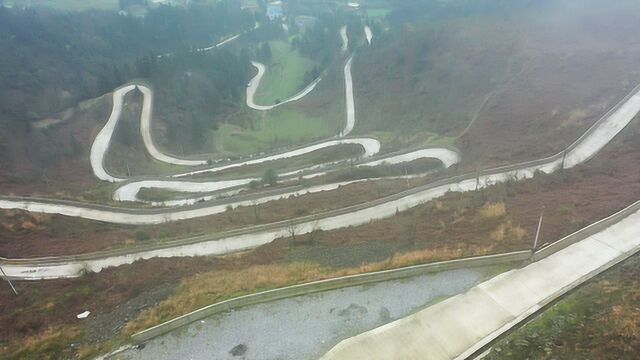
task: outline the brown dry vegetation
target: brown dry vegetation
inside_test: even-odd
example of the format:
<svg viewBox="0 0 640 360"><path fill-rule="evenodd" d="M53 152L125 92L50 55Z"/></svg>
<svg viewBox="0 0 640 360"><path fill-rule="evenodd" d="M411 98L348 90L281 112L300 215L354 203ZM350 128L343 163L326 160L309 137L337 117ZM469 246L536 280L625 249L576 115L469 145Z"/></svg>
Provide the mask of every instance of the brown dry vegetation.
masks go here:
<svg viewBox="0 0 640 360"><path fill-rule="evenodd" d="M108 314L114 309L162 284L173 284L193 295L193 300L180 299L177 291L164 302L160 298L150 302L163 310L133 311L128 319L140 318L127 327L129 332L208 303L252 291L333 276L400 266L421 262L529 248L541 206L546 205L543 237L545 241L557 238L612 213L640 197L640 168L628 165L640 162L639 126L636 122L599 157L576 169L523 182L496 186L483 191L463 194L450 194L392 218L357 227L314 234L312 241L306 236L296 236L296 240L282 239L247 253L215 258L173 259L155 259L104 271L80 279L18 283L19 297L12 296L8 287L0 287L2 297L0 317L1 340L10 344L11 351L18 351L17 343L26 336L37 336L51 326L76 326L75 314L89 309L98 314ZM280 276L266 277L257 275L266 269Z"/></svg>
<svg viewBox="0 0 640 360"><path fill-rule="evenodd" d="M57 215L34 214L19 210L0 210L0 254L10 257L48 255L75 254L126 246L135 243L135 233L142 230L152 239L161 241L195 234L212 233L254 225L268 223L344 207L368 201L406 189L405 181L378 181L345 186L336 191L311 194L249 207L241 207L218 215L168 224L149 226L126 226L109 224ZM35 228L26 229L24 225L30 223L35 224Z"/></svg>
<svg viewBox="0 0 640 360"><path fill-rule="evenodd" d="M538 175L535 179L514 183L501 184L477 192L463 193L451 193L389 219L385 219L361 226L320 233L315 236L314 242L327 248L350 245L385 243L387 249L392 243L396 251L419 247L423 248L461 245L482 247L491 245L495 251L506 251L531 248L540 212L544 209L545 218L541 236L541 244L556 240L591 223L607 216L640 199L640 167L629 165L640 163L640 123L636 120L603 153L588 163L574 169L550 175ZM506 213L501 216L491 217L501 214L503 205Z"/></svg>
<svg viewBox="0 0 640 360"><path fill-rule="evenodd" d="M126 327L125 334L206 304L241 294L311 280L458 257L530 248L541 208L545 208L542 242L552 241L623 208L640 197L640 131L636 122L597 158L575 169L518 183L510 183L467 194L450 194L389 219L356 227L280 240L255 250L226 257L155 259L104 271L78 279L16 283L20 295L14 296L6 284L0 286L0 357L40 358L46 353L63 356L74 354L70 342L86 346L79 351L89 357L92 349L86 336L89 327L98 326L93 315L107 315L160 286L170 285L180 289L168 297L149 298L144 308L135 308L126 317L135 320ZM627 12L623 20L611 20L613 9L596 15L582 14L577 26L567 29L556 23L558 18L546 16L525 21L521 31L536 37L524 42L521 33L513 32L515 19L450 24L444 28L454 42L433 63L448 64L457 59L469 58L477 65L467 72L479 73L498 56L513 56L511 72L483 80L459 101L475 105L498 83L501 87L461 143L466 163L478 166L546 155L566 145L627 91L640 76L636 70L639 57L635 27L637 12ZM135 228L106 225L58 216L43 216L11 211L2 213L0 229L1 255L32 255L88 251L130 244ZM388 194L404 186L404 181L383 185L363 184L343 189L333 198L320 193L263 206L257 222L253 208L244 208L216 217L143 228L153 238L167 238L175 235L238 227L339 207ZM589 349L580 356L606 357L628 345L637 350L637 294L623 295L620 291L639 288L636 281L617 285L618 279L597 289L627 302L605 303L601 320L591 320L587 328L594 331L578 339L566 338L565 349ZM15 164L0 169L2 192L51 194L89 188L94 183L85 156L74 156L46 173L52 186L43 185L25 145L31 140L16 139L6 148L15 149ZM364 63L354 67L360 112L364 130L380 108L366 103L388 104L375 98L375 88L390 94L413 93L408 82L384 80L388 86L378 87L357 77L366 71L366 55L355 59ZM73 132L86 149L108 112L108 100L102 100L105 114L84 115L52 129L43 147L52 146L52 139L64 139L61 134ZM456 94L424 83L429 77L437 83L455 83L456 77L439 68L415 81L422 86L416 101L398 103L406 109L435 93ZM441 108L421 115L413 120L436 119L441 133L454 135L466 125L467 118L445 119ZM7 180L10 173L30 174L31 182L19 183ZM93 313L88 321L79 322L74 315L88 309ZM422 140L424 134L405 135L407 144ZM475 56L459 55L472 43ZM392 75L412 73L407 70L378 72ZM626 280L638 278L632 271ZM473 113L472 105L462 112Z"/></svg>
<svg viewBox="0 0 640 360"><path fill-rule="evenodd" d="M354 72L359 114L356 132L386 131L400 135L401 142L409 144L425 141L428 132L457 137L479 109L479 117L467 134L456 142L462 150L464 163L475 168L546 156L560 150L579 135L639 82L640 45L637 36L639 3L630 1L589 1L589 5L570 1L553 1L512 13L486 13L439 19L408 25L385 34L372 49L362 49L355 59ZM492 94L486 105L480 109L483 99Z"/></svg>
<svg viewBox="0 0 640 360"><path fill-rule="evenodd" d="M126 307L128 301L139 297L159 286L174 284L183 279L172 296L161 302L159 298L146 300L144 307L134 309L126 314L132 322L127 325L127 319L119 319L120 327L126 324L121 335L109 328L101 330L116 341L136 330L194 309L203 305L252 292L303 282L412 264L458 257L468 253L468 249L440 249L399 254L387 260L353 268L334 269L311 262L272 263L281 257L286 249L271 247L225 257L185 259L158 259L135 263L131 266L109 269L74 280L57 280L42 282L17 282L18 296L14 296L8 287L0 287L1 300L0 305L0 345L5 344L5 353L18 358L22 355L26 358L47 352L55 358L82 354L95 355L95 349L102 349L103 344L93 344L86 339L90 327L103 326L93 317L113 313L116 307ZM85 310L92 310L92 316L86 321L75 320L75 315ZM474 249L479 254L485 253L483 249ZM56 327L56 336L51 330L52 325ZM68 345L72 342L77 345L73 348Z"/></svg>
<svg viewBox="0 0 640 360"><path fill-rule="evenodd" d="M637 162L638 144L635 140L638 132L636 124L624 131L620 140L606 151L606 155L600 156L578 170L519 184L515 191L511 185L495 188L502 192L518 193L518 196L506 198L505 202L512 217L518 220L517 225L531 231L534 226L542 206L546 206L546 218L543 237L552 239L564 234L554 230L568 222L575 229L589 222L576 208L583 207L595 212L594 218L606 216L620 207L619 203L635 199L637 180L637 169L626 165ZM122 227L60 216L31 214L19 211L3 211L0 230L3 236L2 254L11 256L83 252L130 244L134 238L135 227ZM338 191L325 194L314 194L267 204L259 206L259 223L265 223L293 216L298 216L339 207L379 197L403 189L404 181L386 183L350 185ZM152 238L162 239L184 234L241 227L256 223L255 209L249 207L239 209L214 217L144 228ZM594 199L576 203L575 198L584 197L592 193ZM399 227L411 228L411 219ZM596 189L607 186L605 193ZM409 214L404 214L400 218L409 219ZM448 198L460 196L452 193ZM91 238L87 238L86 233L92 233ZM452 224L456 224L456 219L451 219Z"/></svg>
<svg viewBox="0 0 640 360"><path fill-rule="evenodd" d="M149 226L137 226L117 225L58 215L32 213L20 210L0 210L0 256L15 257L77 254L139 244L142 240L139 235L143 234L144 241L164 241L197 234L213 233L318 213L372 200L405 190L408 182L401 180L381 180L343 186L336 190L288 198L259 205L235 208L218 215L168 224ZM367 169L362 173L358 170L348 169L329 174L327 179L315 179L314 184L326 181L336 182L359 177L363 175L382 176L396 173L403 174L406 168L411 173L433 168L439 163L430 159L415 161L399 167L383 166ZM430 177L411 180L410 186L416 186L426 183Z"/></svg>
<svg viewBox="0 0 640 360"><path fill-rule="evenodd" d="M111 96L105 95L99 98L90 100L62 113L57 116L65 121L42 129L34 128L27 132L17 132L2 138L3 150L2 158L5 163L0 168L0 187L3 195L14 194L45 194L56 196L66 193L77 193L78 189L83 189L86 193L97 186L88 160L88 156L92 141L108 116L111 108Z"/></svg>
<svg viewBox="0 0 640 360"><path fill-rule="evenodd" d="M138 318L128 323L124 330L124 335L129 335L204 306L231 298L251 293L299 283L401 267L421 263L458 258L464 255L484 255L491 250L476 248L472 249L452 248L444 248L421 250L397 254L387 260L365 264L355 267L337 270L326 267L313 262L296 262L285 264L263 265L254 266L237 271L216 271L199 274L183 281L176 292L157 306L141 313Z"/></svg>

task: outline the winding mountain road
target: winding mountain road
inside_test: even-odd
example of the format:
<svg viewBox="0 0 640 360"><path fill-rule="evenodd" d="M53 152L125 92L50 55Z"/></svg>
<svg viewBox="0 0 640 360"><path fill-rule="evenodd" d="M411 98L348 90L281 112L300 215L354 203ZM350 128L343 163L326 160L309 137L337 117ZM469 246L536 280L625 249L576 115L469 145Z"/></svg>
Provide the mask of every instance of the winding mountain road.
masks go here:
<svg viewBox="0 0 640 360"><path fill-rule="evenodd" d="M313 91L323 78L325 74L322 74L298 93L289 98L284 100L277 104L269 105L259 105L255 103L254 98L260 83L266 71L266 66L263 64L256 61L252 61L252 65L259 71L251 80L246 92L246 102L247 106L255 110L266 111L271 110L282 105L297 101L301 99Z"/></svg>
<svg viewBox="0 0 640 360"><path fill-rule="evenodd" d="M353 91L353 84L351 68L352 66L353 54L347 61L344 70L345 87L346 117L346 121L345 128L340 132L340 137L347 136L353 129L355 125L355 103Z"/></svg>
<svg viewBox="0 0 640 360"><path fill-rule="evenodd" d="M443 195L448 191L463 192L510 180L519 180L533 177L538 170L549 174L563 168L567 169L593 157L625 127L640 110L640 89L637 88L597 122L581 137L564 151L547 158L484 171L479 174L468 174L430 184L368 203L290 221L244 229L240 231L221 234L211 239L202 238L187 243L162 245L155 248L135 249L114 255L99 255L95 258L65 257L49 259L2 260L2 265L8 277L22 279L38 279L74 277L89 271L99 271L105 267L129 264L136 260L162 257L213 255L248 249L262 245L281 237L289 236L291 227L295 226L296 234L303 234L320 229L331 230L368 223L372 220L386 218ZM182 209L160 214L138 214L120 213L90 209L80 209L95 218L118 217L150 223L178 220L213 212L211 208ZM52 205L26 201L22 205L30 211L47 211L44 207ZM64 211L72 216L80 210L76 207L57 204L57 211ZM0 207L16 207L15 203L8 204L0 199Z"/></svg>
<svg viewBox="0 0 640 360"><path fill-rule="evenodd" d="M373 38L373 33L371 29L368 25L365 25L364 27L365 37L370 46Z"/></svg>
<svg viewBox="0 0 640 360"><path fill-rule="evenodd" d="M387 218L452 191L468 191L509 180L530 178L538 171L550 173L563 168L570 168L587 160L596 154L624 128L640 110L640 91L636 87L631 93L597 122L582 136L564 151L547 158L484 171L478 174L469 174L443 180L370 202L302 218L229 232L179 240L175 242L72 257L21 259L4 259L0 261L8 277L20 279L41 279L75 277L89 271L99 271L105 267L129 264L136 260L160 257L218 255L247 249L262 245L289 234L293 225L298 235L317 230L331 230L368 223L372 220ZM175 208L145 209L122 209L66 202L30 199L0 198L0 208L59 214L107 222L126 224L156 224L217 214L229 206L238 206L269 201L293 194L331 190L347 183L337 183L273 194L224 203L202 203ZM258 159L175 175L174 179L144 180L152 182L129 183L115 192L120 200L134 200L142 187L156 187L187 192L204 192L226 189L248 183L252 179L242 179L210 182L194 181L176 181L175 177L181 177L267 161L308 152L315 144L278 155L272 155ZM129 85L114 91L114 108L104 128L100 131L92 148L91 163L97 177L107 181L124 181L108 174L101 164L122 108L122 97L136 86ZM453 150L431 148L417 150L403 154L394 154L360 164L359 166L374 166L386 162L392 164L427 157L439 158L447 167L459 161L459 155ZM354 139L329 139L325 144L341 144L345 141L358 141L370 156L379 150L379 141L370 138ZM151 119L151 92L149 88L139 85L141 91L149 90L145 97L144 116L147 120L141 119L141 124ZM165 160L182 160L168 155L160 155ZM147 148L155 149L152 141L144 141ZM350 69L352 57L346 62ZM347 120L347 128L352 128Z"/></svg>

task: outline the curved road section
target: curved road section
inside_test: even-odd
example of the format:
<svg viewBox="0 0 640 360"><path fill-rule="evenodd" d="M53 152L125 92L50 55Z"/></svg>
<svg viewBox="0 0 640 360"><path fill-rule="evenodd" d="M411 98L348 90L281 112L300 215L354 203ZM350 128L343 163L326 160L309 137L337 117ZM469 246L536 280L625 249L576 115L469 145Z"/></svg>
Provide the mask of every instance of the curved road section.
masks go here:
<svg viewBox="0 0 640 360"><path fill-rule="evenodd" d="M189 193L202 193L219 191L246 185L259 178L243 178L243 179L212 181L188 181L166 180L146 180L130 182L120 187L115 191L113 199L117 201L127 201L146 202L156 206L179 206L194 204L198 201L207 201L213 199L213 195L196 198L161 202L148 202L138 198L138 194L142 188L150 188ZM427 158L440 160L446 169L459 162L460 158L458 152L448 148L424 148L399 154L393 154L385 155L377 159L362 162L354 165L358 167L369 167L383 165L394 165ZM301 176L306 179L326 175L333 165L341 164L337 162L332 164L323 164L278 174L284 182L297 179ZM371 142L368 147L366 142L360 142L368 138L362 138L352 143L362 145L365 150L363 158L367 158L376 152L375 148L370 147L377 143ZM308 193L320 191L315 189L330 187L332 190L337 188L336 184L328 184L321 186L315 186L307 189ZM338 183L343 186L360 180ZM402 178L421 176L417 175L395 177ZM323 142L318 145L334 146ZM211 169L212 173L221 169ZM286 193L292 195L299 195L299 193ZM262 201L260 196L256 201ZM338 141L344 143L344 139ZM390 180L394 177L385 178ZM301 150L308 150L306 147ZM185 175L180 173L180 177Z"/></svg>
<svg viewBox="0 0 640 360"><path fill-rule="evenodd" d="M162 152L155 146L152 136L151 124L153 103L153 93L151 89L146 86L139 84L135 86L140 90L144 97L140 121L140 129L145 147L150 155L157 160L174 165L192 166L207 165L207 160L190 160L173 157Z"/></svg>
<svg viewBox="0 0 640 360"><path fill-rule="evenodd" d="M369 45L371 44L373 38L373 34L371 28L367 25L366 24L364 28L365 36L365 37Z"/></svg>
<svg viewBox="0 0 640 360"><path fill-rule="evenodd" d="M351 68L352 64L353 56L348 59L344 69L344 76L345 80L346 120L345 128L341 131L340 136L341 137L347 136L353 129L355 125L355 103L353 91L353 85Z"/></svg>
<svg viewBox="0 0 640 360"><path fill-rule="evenodd" d="M340 30L340 35L342 42L341 52L345 52L348 50L348 46L349 40L347 34L347 28L346 26L342 26Z"/></svg>
<svg viewBox="0 0 640 360"><path fill-rule="evenodd" d="M266 162L290 158L307 154L319 150L340 145L361 145L364 151L362 157L367 158L377 154L380 150L380 142L373 138L364 137L362 138L356 138L338 139L325 141L315 144L303 147L282 153L276 154L261 158L221 166L207 169L196 170L175 175L172 177L180 177L191 176L206 173L212 173L235 168L247 165L254 165Z"/></svg>
<svg viewBox="0 0 640 360"><path fill-rule="evenodd" d="M252 64L259 72L252 78L246 91L246 102L247 106L253 109L263 111L271 110L282 105L300 100L314 90L318 83L323 79L324 75L321 75L317 78L301 91L293 96L277 104L271 105L259 105L255 103L254 98L260 83L266 71L266 66L263 64L252 60Z"/></svg>
<svg viewBox="0 0 640 360"><path fill-rule="evenodd" d="M113 94L113 103L111 113L105 125L97 135L92 145L90 153L90 163L95 176L102 181L117 182L123 181L126 179L117 178L110 175L104 168L104 159L105 155L108 150L115 127L121 116L123 103L123 99L124 95L136 87L133 85L128 85L115 90Z"/></svg>
<svg viewBox="0 0 640 360"><path fill-rule="evenodd" d="M90 162L95 176L99 179L104 181L115 182L125 181L126 179L114 177L108 173L104 167L104 159L109 147L115 128L121 117L124 98L128 93L137 89L143 94L143 105L140 120L140 128L145 148L152 157L160 161L176 165L192 166L205 165L207 160L189 160L172 157L160 151L153 143L151 131L151 121L153 101L153 93L151 89L144 85L140 84L131 84L116 89L113 94L113 100L112 111L107 122L98 134L95 139L90 152Z"/></svg>

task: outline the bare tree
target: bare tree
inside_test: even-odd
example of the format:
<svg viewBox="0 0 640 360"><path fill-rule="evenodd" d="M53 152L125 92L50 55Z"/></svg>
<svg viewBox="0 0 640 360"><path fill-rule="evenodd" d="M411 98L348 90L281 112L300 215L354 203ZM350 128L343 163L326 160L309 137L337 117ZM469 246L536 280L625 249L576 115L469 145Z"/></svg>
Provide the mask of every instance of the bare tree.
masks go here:
<svg viewBox="0 0 640 360"><path fill-rule="evenodd" d="M291 219L287 227L287 231L293 243L295 244L296 240L296 236L298 229L298 225L293 221L295 220Z"/></svg>
<svg viewBox="0 0 640 360"><path fill-rule="evenodd" d="M260 211L259 204L257 201L253 201L252 205L255 219L255 224L259 224L261 220L260 219Z"/></svg>
<svg viewBox="0 0 640 360"><path fill-rule="evenodd" d="M318 237L322 231L322 230L319 225L319 220L317 220L314 224L312 228L312 230L309 234L308 238L307 243L311 245L314 244Z"/></svg>

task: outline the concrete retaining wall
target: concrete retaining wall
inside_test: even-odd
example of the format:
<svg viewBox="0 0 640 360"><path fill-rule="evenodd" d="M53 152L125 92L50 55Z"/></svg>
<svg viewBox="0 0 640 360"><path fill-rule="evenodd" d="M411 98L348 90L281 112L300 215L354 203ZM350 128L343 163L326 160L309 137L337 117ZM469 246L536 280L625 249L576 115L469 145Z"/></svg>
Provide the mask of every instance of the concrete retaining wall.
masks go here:
<svg viewBox="0 0 640 360"><path fill-rule="evenodd" d="M201 319L235 308L287 298L310 294L324 291L372 283L399 279L429 273L472 267L490 266L499 264L523 262L529 260L531 255L531 251L519 251L509 253L484 256L425 264L396 269L342 277L324 280L280 288L243 296L231 299L207 306L135 334L131 336L133 343L141 343Z"/></svg>

